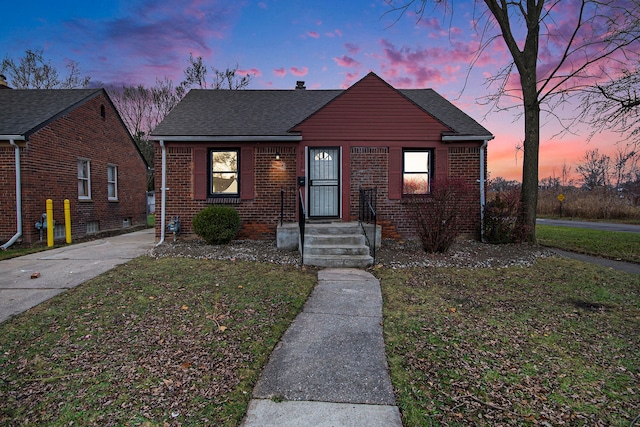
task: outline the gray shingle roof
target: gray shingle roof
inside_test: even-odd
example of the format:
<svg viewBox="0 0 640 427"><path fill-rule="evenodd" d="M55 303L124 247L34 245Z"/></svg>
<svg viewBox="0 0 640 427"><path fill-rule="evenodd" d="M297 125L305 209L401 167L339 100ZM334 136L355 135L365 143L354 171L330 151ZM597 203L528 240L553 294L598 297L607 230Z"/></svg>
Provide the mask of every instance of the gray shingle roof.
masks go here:
<svg viewBox="0 0 640 427"><path fill-rule="evenodd" d="M290 136L289 129L323 106L344 91L341 90L207 90L193 89L185 97L154 130L151 134L160 136Z"/></svg>
<svg viewBox="0 0 640 427"><path fill-rule="evenodd" d="M152 136L180 137L261 136L292 136L289 130L345 91L341 90L204 90L196 89L189 92L185 97L153 131ZM398 91L447 126L453 130L452 135L493 136L490 132L458 108L431 89L407 89Z"/></svg>
<svg viewBox="0 0 640 427"><path fill-rule="evenodd" d="M432 89L401 89L400 92L430 114L453 130L453 135L468 136L481 136L492 137L491 133L476 121Z"/></svg>
<svg viewBox="0 0 640 427"><path fill-rule="evenodd" d="M86 101L98 95L103 89L31 89L27 90L0 90L0 135L21 135L27 137L60 116Z"/></svg>

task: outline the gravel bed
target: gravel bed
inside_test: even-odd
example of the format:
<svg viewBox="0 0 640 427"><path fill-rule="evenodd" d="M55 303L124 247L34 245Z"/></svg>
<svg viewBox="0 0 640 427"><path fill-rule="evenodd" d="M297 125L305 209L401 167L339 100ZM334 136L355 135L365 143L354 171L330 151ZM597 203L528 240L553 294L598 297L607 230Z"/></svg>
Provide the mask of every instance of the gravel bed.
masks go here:
<svg viewBox="0 0 640 427"><path fill-rule="evenodd" d="M529 266L540 257L555 256L550 250L539 246L526 244L505 244L501 245L485 244L471 240L460 241L455 243L447 254L428 254L423 251L419 243L415 241L399 242L386 239L376 254L376 265L393 268L416 267L455 267L478 268L501 268L513 266ZM296 252L278 250L275 241L264 241L242 240L234 241L227 245L209 245L200 239L193 238L170 242L166 242L150 251L150 256L157 258L170 257L183 257L199 259L238 260L256 261L284 265L300 265L300 254Z"/></svg>

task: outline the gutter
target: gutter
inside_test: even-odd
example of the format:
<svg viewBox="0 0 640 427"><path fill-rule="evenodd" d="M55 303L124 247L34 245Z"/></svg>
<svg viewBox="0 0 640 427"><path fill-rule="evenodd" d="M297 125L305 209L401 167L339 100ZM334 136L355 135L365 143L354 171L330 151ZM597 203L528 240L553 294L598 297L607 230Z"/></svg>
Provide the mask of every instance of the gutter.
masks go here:
<svg viewBox="0 0 640 427"><path fill-rule="evenodd" d="M235 136L231 135L225 136L168 136L152 135L152 139L160 141L183 142L298 142L302 141L302 135L291 135L275 136L271 135L261 136Z"/></svg>
<svg viewBox="0 0 640 427"><path fill-rule="evenodd" d="M19 139L24 140L24 137L16 136L9 137L10 144L15 147L16 189L16 206L17 228L16 234L7 242L0 246L0 250L6 250L18 240L22 235L23 228L22 225L21 180L21 174L20 151L19 147L14 140Z"/></svg>
<svg viewBox="0 0 640 427"><path fill-rule="evenodd" d="M159 142L161 148L162 158L162 165L161 188L161 234L160 241L155 245L157 246L161 245L165 239L166 217L166 173L167 175L166 166L166 149L165 144L162 138Z"/></svg>

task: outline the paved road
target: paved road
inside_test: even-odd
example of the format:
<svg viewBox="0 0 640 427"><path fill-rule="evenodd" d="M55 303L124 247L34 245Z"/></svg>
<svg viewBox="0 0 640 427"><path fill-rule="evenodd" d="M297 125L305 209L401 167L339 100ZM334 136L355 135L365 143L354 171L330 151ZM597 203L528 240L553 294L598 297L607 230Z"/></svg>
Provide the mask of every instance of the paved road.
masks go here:
<svg viewBox="0 0 640 427"><path fill-rule="evenodd" d="M140 231L57 248L3 261L0 262L0 323L68 289L76 286L125 262L144 254L153 247L155 239L153 228ZM39 273L40 277L32 279L32 273Z"/></svg>
<svg viewBox="0 0 640 427"><path fill-rule="evenodd" d="M581 228L586 228L598 230L610 231L627 232L640 233L640 225L621 224L615 223L593 222L577 221L565 220L545 219L537 219L537 224L545 225L570 227Z"/></svg>

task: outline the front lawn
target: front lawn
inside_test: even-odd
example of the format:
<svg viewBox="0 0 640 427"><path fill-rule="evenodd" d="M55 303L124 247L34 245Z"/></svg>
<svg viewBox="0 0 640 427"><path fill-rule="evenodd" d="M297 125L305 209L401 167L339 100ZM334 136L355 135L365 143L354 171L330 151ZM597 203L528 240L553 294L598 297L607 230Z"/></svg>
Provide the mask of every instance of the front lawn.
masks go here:
<svg viewBox="0 0 640 427"><path fill-rule="evenodd" d="M382 268L375 272L381 280L384 302L384 332L393 383L405 426L585 425L594 426L628 426L640 412L640 358L640 277L565 259L540 259L534 266L485 269L441 268L393 270Z"/></svg>
<svg viewBox="0 0 640 427"><path fill-rule="evenodd" d="M616 232L569 227L544 225L536 225L536 238L541 245L553 247L575 252L631 262L640 263L640 233Z"/></svg>
<svg viewBox="0 0 640 427"><path fill-rule="evenodd" d="M254 385L274 346L302 307L317 279L315 272L267 264L175 258L157 259L141 257L100 276L0 325L0 425L129 425L236 426L244 414Z"/></svg>

